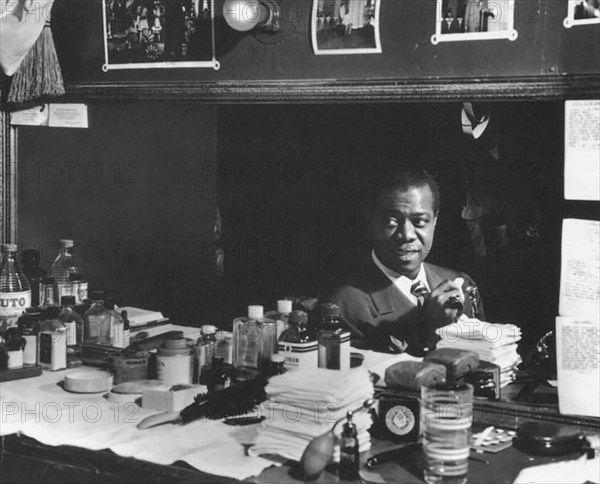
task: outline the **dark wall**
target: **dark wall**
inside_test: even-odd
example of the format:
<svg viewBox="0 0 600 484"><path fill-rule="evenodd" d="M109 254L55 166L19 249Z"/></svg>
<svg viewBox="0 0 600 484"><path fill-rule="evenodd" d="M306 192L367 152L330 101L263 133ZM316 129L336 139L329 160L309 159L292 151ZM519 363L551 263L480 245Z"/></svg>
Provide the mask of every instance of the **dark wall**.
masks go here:
<svg viewBox="0 0 600 484"><path fill-rule="evenodd" d="M358 258L369 252L369 245L361 212L370 181L384 160L394 159L422 163L439 179L442 196L442 208L429 261L468 272L478 283L491 321L516 322L525 328L527 338L553 326L557 312L560 257L560 228L564 211L562 189L563 103L531 104L491 104L492 119L484 135L476 141L461 133L460 104L396 105L295 106L277 107L262 106L219 108L218 160L220 169L217 179L219 202L223 216L223 241L225 248L226 319L244 312L246 304L262 304L274 308L276 298L288 295L318 296L353 270ZM485 245L483 253L476 249L469 223L460 216L468 193L488 208L479 226ZM505 229L506 238L498 236Z"/></svg>
<svg viewBox="0 0 600 484"><path fill-rule="evenodd" d="M192 323L211 317L210 291L213 286L214 258L201 251L212 242L216 184L205 176L205 171L216 162L216 111L213 107L156 104L124 105L89 105L90 129L19 128L19 247L41 249L43 268L48 269L55 258L59 238L72 238L77 242L76 255L90 280L90 288L103 289L116 297L118 304L160 310L177 321Z"/></svg>
<svg viewBox="0 0 600 484"><path fill-rule="evenodd" d="M491 40L448 42L433 45L430 39L435 30L435 0L382 0L380 13L382 54L368 55L314 56L311 44L311 0L282 0L283 19L281 32L273 36L249 35L240 40L230 28L222 28L222 22L217 21L217 58L221 63L221 70L216 72L211 69L157 69L101 72L104 56L101 1L97 0L82 2L56 0L54 8L53 30L62 69L67 81L78 82L208 80L304 79L451 78L463 77L532 76L548 74L600 73L600 40L597 25L578 26L566 30L562 23L567 13L567 1L516 0L514 16L518 37L515 41Z"/></svg>

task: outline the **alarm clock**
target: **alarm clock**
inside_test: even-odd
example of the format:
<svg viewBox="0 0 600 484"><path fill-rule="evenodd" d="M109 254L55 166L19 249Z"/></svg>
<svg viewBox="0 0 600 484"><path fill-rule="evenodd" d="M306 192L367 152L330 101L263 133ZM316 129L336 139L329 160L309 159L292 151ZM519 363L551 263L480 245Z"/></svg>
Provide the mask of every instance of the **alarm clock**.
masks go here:
<svg viewBox="0 0 600 484"><path fill-rule="evenodd" d="M418 440L420 429L420 400L415 396L397 394L390 392L386 392L379 396L377 415L373 428L373 432L374 436L380 439L396 442L413 442Z"/></svg>

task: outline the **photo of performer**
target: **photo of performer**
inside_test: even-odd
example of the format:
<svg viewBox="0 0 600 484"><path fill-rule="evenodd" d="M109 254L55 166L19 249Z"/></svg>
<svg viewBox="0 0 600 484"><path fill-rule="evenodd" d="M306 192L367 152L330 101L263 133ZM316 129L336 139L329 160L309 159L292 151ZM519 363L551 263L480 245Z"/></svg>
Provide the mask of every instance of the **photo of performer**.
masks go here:
<svg viewBox="0 0 600 484"><path fill-rule="evenodd" d="M380 0L314 0L313 9L312 36L313 47L315 54L349 54L380 53L381 49L379 29L379 10Z"/></svg>

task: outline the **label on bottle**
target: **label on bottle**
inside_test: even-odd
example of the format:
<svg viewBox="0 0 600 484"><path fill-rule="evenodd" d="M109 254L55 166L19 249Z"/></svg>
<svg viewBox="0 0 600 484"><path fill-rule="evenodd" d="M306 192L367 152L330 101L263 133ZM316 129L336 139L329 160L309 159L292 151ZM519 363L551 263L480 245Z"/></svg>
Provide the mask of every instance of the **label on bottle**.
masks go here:
<svg viewBox="0 0 600 484"><path fill-rule="evenodd" d="M66 369L66 335L64 331L42 331L39 336L39 362L42 367L49 370L54 371Z"/></svg>
<svg viewBox="0 0 600 484"><path fill-rule="evenodd" d="M24 335L23 337L25 341L25 346L23 352L23 363L29 365L33 365L37 363L37 335Z"/></svg>
<svg viewBox="0 0 600 484"><path fill-rule="evenodd" d="M61 298L64 296L72 296L73 294L72 286L70 282L66 283L55 283L56 290L55 295L56 293L56 301L59 305L61 302Z"/></svg>
<svg viewBox="0 0 600 484"><path fill-rule="evenodd" d="M343 332L319 331L318 363L318 367L323 368L341 370L350 370L350 332Z"/></svg>
<svg viewBox="0 0 600 484"><path fill-rule="evenodd" d="M278 342L278 353L284 355L284 366L289 371L309 369L313 369L318 367L318 345L317 340L305 343L300 343Z"/></svg>
<svg viewBox="0 0 600 484"><path fill-rule="evenodd" d="M76 294L76 300L78 304L80 304L84 302L84 300L88 298L88 282L82 281L81 281L77 283L77 287L76 292L74 288L73 293L75 296Z"/></svg>
<svg viewBox="0 0 600 484"><path fill-rule="evenodd" d="M18 319L26 309L31 306L31 290L16 292L0 292L0 321L6 321L10 325L16 324Z"/></svg>
<svg viewBox="0 0 600 484"><path fill-rule="evenodd" d="M76 325L75 321L68 321L63 323L66 329L66 337L67 341L66 342L67 346L73 346L77 344L76 327Z"/></svg>

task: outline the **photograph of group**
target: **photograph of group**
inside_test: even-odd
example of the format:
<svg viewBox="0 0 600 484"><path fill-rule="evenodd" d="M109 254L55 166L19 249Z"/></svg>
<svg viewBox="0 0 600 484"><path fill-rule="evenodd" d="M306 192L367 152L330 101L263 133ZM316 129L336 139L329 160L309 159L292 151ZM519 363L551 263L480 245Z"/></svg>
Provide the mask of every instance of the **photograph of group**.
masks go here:
<svg viewBox="0 0 600 484"><path fill-rule="evenodd" d="M104 12L104 37L105 61L104 70L118 69L170 67L214 67L214 52L212 34L212 1L206 0L103 0Z"/></svg>
<svg viewBox="0 0 600 484"><path fill-rule="evenodd" d="M506 38L512 40L516 39L518 33L514 29L514 0L438 0L436 12L436 31L432 38L434 45L439 42Z"/></svg>
<svg viewBox="0 0 600 484"><path fill-rule="evenodd" d="M381 53L381 47L379 27L379 9L381 0L314 0L312 20L312 40L314 52L318 55L337 54L358 54Z"/></svg>

